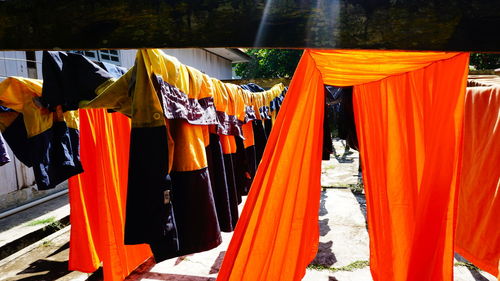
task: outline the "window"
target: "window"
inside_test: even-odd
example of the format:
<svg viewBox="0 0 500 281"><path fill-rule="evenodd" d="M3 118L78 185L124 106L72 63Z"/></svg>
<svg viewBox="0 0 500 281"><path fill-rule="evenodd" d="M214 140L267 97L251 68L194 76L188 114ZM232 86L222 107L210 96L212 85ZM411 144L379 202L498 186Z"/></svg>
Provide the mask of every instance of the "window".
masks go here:
<svg viewBox="0 0 500 281"><path fill-rule="evenodd" d="M118 50L97 50L93 51L72 51L70 52L75 53L83 55L88 58L94 61L98 61L110 63L118 65L121 65L120 58L120 54Z"/></svg>
<svg viewBox="0 0 500 281"><path fill-rule="evenodd" d="M98 51L100 61L108 62L116 64L118 64L120 63L120 59L119 52L116 50L106 50L108 51L100 50L102 51Z"/></svg>

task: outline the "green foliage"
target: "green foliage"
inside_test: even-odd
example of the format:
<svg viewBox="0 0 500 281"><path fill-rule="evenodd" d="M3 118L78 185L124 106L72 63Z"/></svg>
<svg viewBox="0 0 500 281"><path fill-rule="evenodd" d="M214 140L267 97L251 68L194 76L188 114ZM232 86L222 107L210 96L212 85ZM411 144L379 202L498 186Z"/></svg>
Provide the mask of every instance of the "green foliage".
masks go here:
<svg viewBox="0 0 500 281"><path fill-rule="evenodd" d="M30 222L25 225L29 226L33 226L42 225L51 224L55 222L56 220L56 218L54 217L48 217L50 218L35 220Z"/></svg>
<svg viewBox="0 0 500 281"><path fill-rule="evenodd" d="M470 65L474 65L477 70L488 70L500 68L500 54L477 53L476 53L471 53L470 58Z"/></svg>
<svg viewBox="0 0 500 281"><path fill-rule="evenodd" d="M355 184L350 184L348 185L351 190L354 194L363 194L364 188L364 184L361 182L359 182Z"/></svg>
<svg viewBox="0 0 500 281"><path fill-rule="evenodd" d="M467 262L455 262L454 266L463 266L468 268L469 270L480 271L480 269L473 264L469 262L465 261Z"/></svg>
<svg viewBox="0 0 500 281"><path fill-rule="evenodd" d="M45 231L47 228L56 230L56 231L61 229L65 227L67 225L63 223L62 223L55 218L57 217L51 217L44 219L34 220L30 222L27 223L26 226L33 226L44 225L43 230Z"/></svg>
<svg viewBox="0 0 500 281"><path fill-rule="evenodd" d="M348 265L341 267L330 267L322 265L315 264L311 264L307 267L310 269L321 271L328 271L332 272L343 271L352 271L357 269L361 269L365 267L369 266L369 261L363 260L358 260Z"/></svg>
<svg viewBox="0 0 500 281"><path fill-rule="evenodd" d="M299 61L303 51L302 50L288 49L250 49L245 52L253 58L250 62L244 63L239 63L235 65L235 70L236 74L244 79L259 78L289 78L293 76L296 67Z"/></svg>
<svg viewBox="0 0 500 281"><path fill-rule="evenodd" d="M49 240L45 240L47 241L43 241L42 245L40 246L45 247L50 247L54 246L53 242Z"/></svg>

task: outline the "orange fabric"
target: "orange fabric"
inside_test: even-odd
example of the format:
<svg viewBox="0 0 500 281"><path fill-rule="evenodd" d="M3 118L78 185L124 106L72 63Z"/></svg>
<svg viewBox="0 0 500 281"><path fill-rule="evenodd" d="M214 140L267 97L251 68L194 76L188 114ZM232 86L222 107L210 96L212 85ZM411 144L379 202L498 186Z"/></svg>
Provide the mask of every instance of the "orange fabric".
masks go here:
<svg viewBox="0 0 500 281"><path fill-rule="evenodd" d="M319 72L314 65L312 57L306 54L302 58L267 143L262 160L255 177L242 213L222 265L217 280L250 280L254 281L265 280L300 280L305 273L305 268L314 257L317 250L318 236L318 213L320 194L321 157L322 137L323 127L323 83Z"/></svg>
<svg viewBox="0 0 500 281"><path fill-rule="evenodd" d="M169 150L173 150L173 163L171 167L171 171L193 171L206 168L208 164L205 152L205 148L208 143L206 139L207 131L208 127L200 125L191 125L186 120L180 119L168 120L167 127L168 125L168 131L173 140L173 143L169 145Z"/></svg>
<svg viewBox="0 0 500 281"><path fill-rule="evenodd" d="M236 153L237 148L236 145L235 137L233 136L223 135L219 135L222 148L223 154L232 154Z"/></svg>
<svg viewBox="0 0 500 281"><path fill-rule="evenodd" d="M246 148L254 145L255 144L254 139L254 135L253 130L252 121L249 121L249 122L243 125L242 128L243 135L245 139L244 140L244 147Z"/></svg>
<svg viewBox="0 0 500 281"><path fill-rule="evenodd" d="M500 197L499 193L500 183L500 82L496 86L488 87L472 87L467 89L465 105L464 148L463 152L462 181L459 198L459 204L455 246L458 253L480 268L496 276L499 274L500 244Z"/></svg>
<svg viewBox="0 0 500 281"><path fill-rule="evenodd" d="M103 109L92 109L90 110L80 110L80 131L81 159L85 172L70 179L69 184L71 215L71 236L69 264L69 269L87 272L94 272L103 261L104 276L105 280L122 280L141 263L152 255L147 245L131 246L124 246L124 222L127 186L130 128L130 120L122 114L109 114Z"/></svg>
<svg viewBox="0 0 500 281"><path fill-rule="evenodd" d="M319 206L323 108L323 83L338 86L361 85L355 88L355 106L367 194L368 213L371 247L371 268L374 280L424 280L435 281L452 279L454 226L461 157L463 104L469 54L428 52L352 51L317 51L305 50L271 134L244 208L221 268L218 280L299 280L304 276L306 266L316 254L318 239L318 210Z"/></svg>
<svg viewBox="0 0 500 281"><path fill-rule="evenodd" d="M468 54L460 54L451 59L436 62L422 69L354 87L354 107L359 141L368 211L368 220L370 239L370 266L374 281L409 280L449 281L453 280L453 249L454 227L461 162L463 110L468 61Z"/></svg>
<svg viewBox="0 0 500 281"><path fill-rule="evenodd" d="M339 86L353 86L380 80L387 77L420 69L427 66L436 61L453 57L458 53L434 52L387 51L367 50L320 50L318 51L310 51L311 56L315 59L317 66L321 73L325 84Z"/></svg>

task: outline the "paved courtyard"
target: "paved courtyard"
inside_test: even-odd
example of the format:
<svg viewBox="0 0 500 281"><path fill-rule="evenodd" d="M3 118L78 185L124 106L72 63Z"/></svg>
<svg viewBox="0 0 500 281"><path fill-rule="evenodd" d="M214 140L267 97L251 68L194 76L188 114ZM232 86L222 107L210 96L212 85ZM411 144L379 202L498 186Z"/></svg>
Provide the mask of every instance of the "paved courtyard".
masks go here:
<svg viewBox="0 0 500 281"><path fill-rule="evenodd" d="M333 158L329 161L323 161L321 201L319 213L320 237L319 252L307 271L304 281L368 281L372 280L369 268L369 242L366 221L366 206L363 192L354 188L358 182L358 153L353 150L354 154ZM31 246L21 254L14 255L0 262L0 280L22 280L26 281L53 280L65 281L70 280L102 280L102 274L97 273L92 275L76 272L67 272L67 266L69 231L69 226L62 230ZM210 251L172 259L156 264L150 260L146 262L130 275L126 280L131 281L145 281L164 280L187 281L215 280L231 237L232 233L223 233L223 243L218 247ZM497 280L492 275L468 267L456 265L455 270L455 281L492 281ZM344 149L340 142L334 142L336 151L342 155Z"/></svg>

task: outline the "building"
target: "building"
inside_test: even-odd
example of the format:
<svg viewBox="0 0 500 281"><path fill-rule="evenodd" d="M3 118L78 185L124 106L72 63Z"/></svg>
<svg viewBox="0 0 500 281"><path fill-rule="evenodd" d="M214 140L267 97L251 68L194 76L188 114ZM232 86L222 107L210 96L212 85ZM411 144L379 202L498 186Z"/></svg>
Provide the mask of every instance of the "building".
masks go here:
<svg viewBox="0 0 500 281"><path fill-rule="evenodd" d="M177 58L182 63L195 68L212 77L222 80L232 79L232 64L247 61L251 58L239 49L223 48L207 48L205 49L163 49L164 52ZM34 184L34 176L32 170L24 165L9 151L12 161L4 166L0 167L0 210L7 209L23 203L46 195L58 190L66 188L63 186L51 191L37 191L36 188L31 188ZM42 62L42 51L0 51L0 81L10 76L19 76L31 78L43 79L41 70ZM133 67L137 50L91 50L89 51L74 51L84 55L94 61L102 61L115 64L127 68Z"/></svg>

